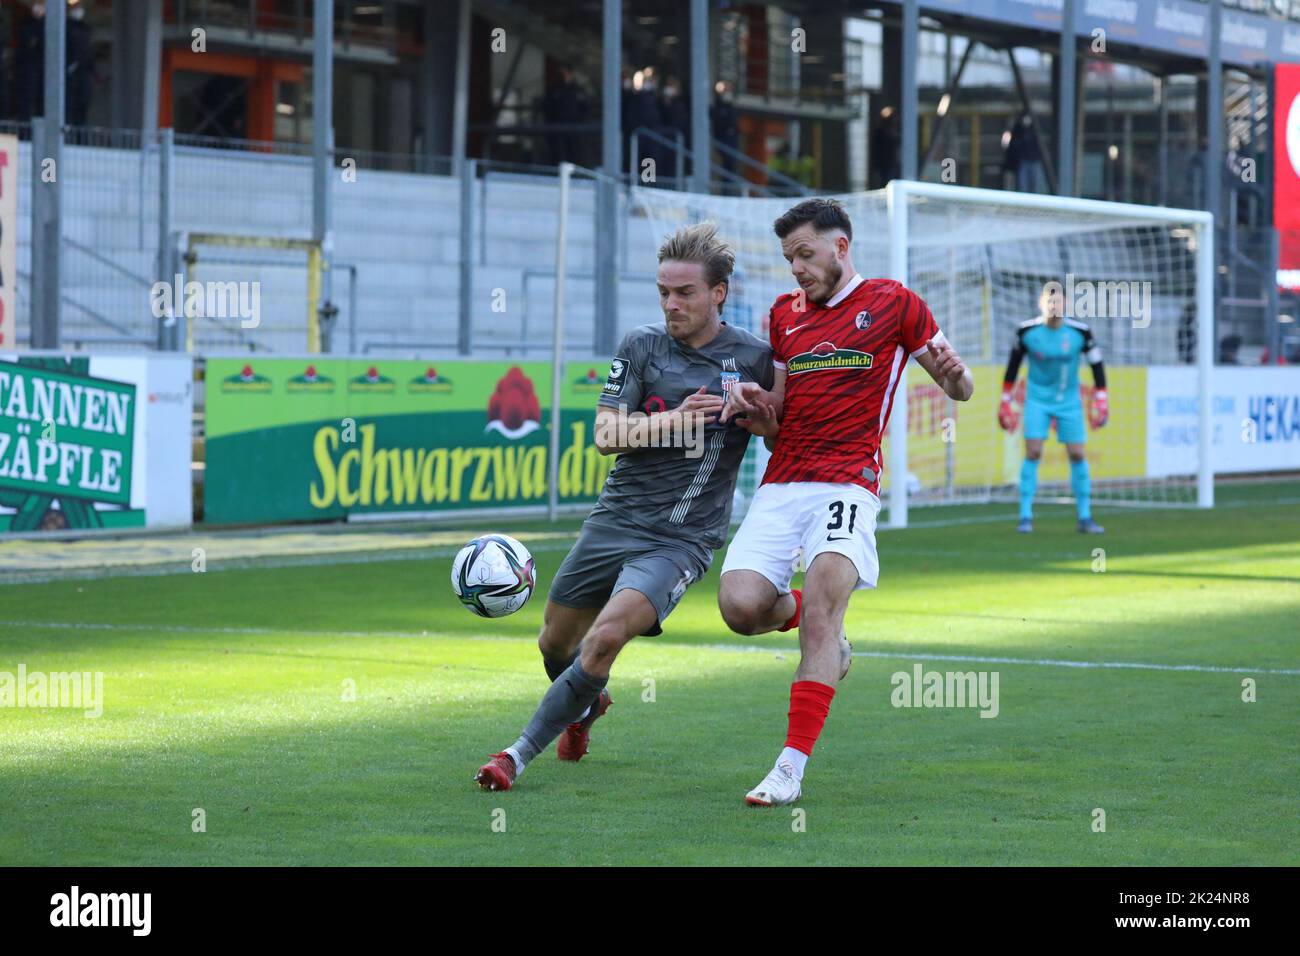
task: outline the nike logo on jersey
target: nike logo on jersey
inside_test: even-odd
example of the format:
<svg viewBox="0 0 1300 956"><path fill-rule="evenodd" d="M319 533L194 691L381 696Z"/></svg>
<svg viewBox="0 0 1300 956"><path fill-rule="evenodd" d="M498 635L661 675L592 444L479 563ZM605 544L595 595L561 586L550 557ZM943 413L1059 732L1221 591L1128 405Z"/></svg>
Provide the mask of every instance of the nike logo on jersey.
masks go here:
<svg viewBox="0 0 1300 956"><path fill-rule="evenodd" d="M796 326L788 327L784 330L784 334L788 335L801 328L807 325L809 323L803 323Z"/></svg>

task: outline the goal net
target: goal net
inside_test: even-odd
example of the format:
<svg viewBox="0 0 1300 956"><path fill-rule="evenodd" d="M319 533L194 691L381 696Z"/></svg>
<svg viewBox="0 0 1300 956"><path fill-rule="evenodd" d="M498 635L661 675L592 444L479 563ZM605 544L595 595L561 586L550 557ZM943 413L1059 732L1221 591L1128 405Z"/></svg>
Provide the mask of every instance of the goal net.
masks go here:
<svg viewBox="0 0 1300 956"><path fill-rule="evenodd" d="M921 369L913 367L900 386L883 449L886 465L882 494L894 526L907 524L907 507L1015 500L1023 446L1022 426L1007 434L996 423L1002 378L1018 325L1037 316L1045 284L1059 282L1068 318L1089 324L1105 361L1111 414L1104 428L1088 428L1087 442L1094 501L1105 504L1211 504L1210 463L1204 435L1188 435L1189 455L1175 467L1149 457L1148 408L1152 370L1174 369L1191 391L1190 400L1208 394L1213 270L1212 219L1201 212L897 181L886 190L838 196L853 220L853 262L862 275L899 277L927 302L945 334L973 371L976 393L971 403L952 402ZM769 304L795 285L771 224L797 200L699 195L637 187L630 193L626 243L630 262L652 264L661 238L683 224L710 218L736 250L737 265L724 317L766 339ZM1043 449L1037 501L1071 501L1067 455L1053 432ZM1078 372L1086 411L1094 384L1086 362ZM1016 397L1023 401L1026 371L1022 363Z"/></svg>

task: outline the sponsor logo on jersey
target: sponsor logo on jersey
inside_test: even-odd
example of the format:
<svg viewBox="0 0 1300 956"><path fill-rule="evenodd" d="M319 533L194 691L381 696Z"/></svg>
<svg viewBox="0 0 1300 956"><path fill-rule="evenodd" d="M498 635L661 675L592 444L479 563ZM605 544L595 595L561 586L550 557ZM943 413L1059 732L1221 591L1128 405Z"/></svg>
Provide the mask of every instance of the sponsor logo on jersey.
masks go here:
<svg viewBox="0 0 1300 956"><path fill-rule="evenodd" d="M837 348L832 342L823 342L810 351L792 357L786 363L788 376L811 372L862 369L872 368L873 355L858 350Z"/></svg>
<svg viewBox="0 0 1300 956"><path fill-rule="evenodd" d="M728 395L733 386L740 381L740 373L725 371L721 373L721 386L725 395Z"/></svg>
<svg viewBox="0 0 1300 956"><path fill-rule="evenodd" d="M611 363L609 374L603 388L603 394L607 395L616 396L622 393L626 379L626 361L621 358L615 358Z"/></svg>
<svg viewBox="0 0 1300 956"><path fill-rule="evenodd" d="M870 312L866 310L861 310L855 317L854 321L856 327L860 330L865 330L870 326L872 319Z"/></svg>

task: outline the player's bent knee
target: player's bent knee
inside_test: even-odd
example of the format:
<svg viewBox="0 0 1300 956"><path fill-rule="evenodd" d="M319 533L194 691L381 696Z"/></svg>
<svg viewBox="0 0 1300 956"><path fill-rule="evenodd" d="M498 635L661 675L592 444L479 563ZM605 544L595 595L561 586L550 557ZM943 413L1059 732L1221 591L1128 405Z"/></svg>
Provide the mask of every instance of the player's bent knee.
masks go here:
<svg viewBox="0 0 1300 956"><path fill-rule="evenodd" d="M744 635L753 635L770 629L767 622L772 606L781 597L770 582L753 572L743 571L731 571L723 574L719 588L718 599L719 611L724 621L733 632ZM758 581L750 578L751 573Z"/></svg>
<svg viewBox="0 0 1300 956"><path fill-rule="evenodd" d="M760 623L760 616L753 604L739 599L733 595L719 594L719 611L724 621L731 630L736 633L746 635L757 633Z"/></svg>
<svg viewBox="0 0 1300 956"><path fill-rule="evenodd" d="M594 656L602 660L612 660L631 639L632 635L628 634L622 624L615 620L597 622L588 633L583 642Z"/></svg>

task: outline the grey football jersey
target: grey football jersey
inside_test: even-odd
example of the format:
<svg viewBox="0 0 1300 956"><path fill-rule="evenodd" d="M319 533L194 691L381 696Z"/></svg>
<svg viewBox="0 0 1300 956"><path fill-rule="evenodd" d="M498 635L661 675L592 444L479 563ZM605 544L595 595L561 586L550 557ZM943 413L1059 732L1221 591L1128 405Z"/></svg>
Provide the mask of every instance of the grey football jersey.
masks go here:
<svg viewBox="0 0 1300 956"><path fill-rule="evenodd" d="M606 482L592 515L611 515L674 540L688 540L716 550L725 540L739 467L751 435L733 422L706 425L695 458L683 447L642 448L620 455ZM689 395L706 386L708 394L723 395L733 382L750 381L770 390L774 376L771 347L752 334L724 323L715 339L697 350L673 340L662 323L640 326L625 337L619 347L598 405L640 413L670 410L680 405Z"/></svg>

